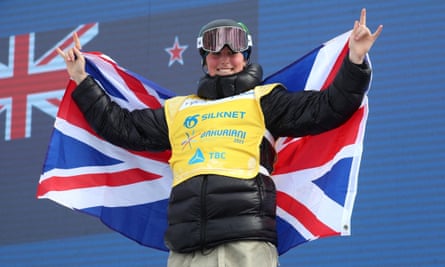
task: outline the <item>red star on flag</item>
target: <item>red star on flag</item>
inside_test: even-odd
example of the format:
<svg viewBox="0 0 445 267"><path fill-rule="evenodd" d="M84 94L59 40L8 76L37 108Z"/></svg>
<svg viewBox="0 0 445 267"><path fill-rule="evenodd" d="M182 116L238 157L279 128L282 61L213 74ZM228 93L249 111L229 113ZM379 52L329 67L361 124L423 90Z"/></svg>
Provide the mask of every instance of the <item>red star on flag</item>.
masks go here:
<svg viewBox="0 0 445 267"><path fill-rule="evenodd" d="M184 64L182 56L183 52L188 48L188 45L180 45L179 41L177 36L176 35L174 43L172 47L165 48L165 50L168 54L169 52L170 57L168 66L170 67L174 62L177 62L181 64L182 65Z"/></svg>

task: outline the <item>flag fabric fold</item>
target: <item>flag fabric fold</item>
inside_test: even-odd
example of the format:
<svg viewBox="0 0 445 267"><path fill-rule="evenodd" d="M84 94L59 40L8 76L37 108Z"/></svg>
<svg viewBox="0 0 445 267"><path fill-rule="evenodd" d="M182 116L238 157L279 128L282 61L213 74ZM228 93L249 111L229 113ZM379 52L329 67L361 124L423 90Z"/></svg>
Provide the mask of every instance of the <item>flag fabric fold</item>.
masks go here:
<svg viewBox="0 0 445 267"><path fill-rule="evenodd" d="M71 98L76 83L70 81L58 111L37 191L37 197L49 199L69 208L77 210L99 218L105 225L142 245L168 251L162 239L167 226L167 208L172 179L172 175L168 162L170 151L156 153L130 151L113 145L103 140L92 130ZM345 235L350 235L350 224L357 188L357 183L368 111L367 96L359 109L343 126L319 135L296 138L278 138L275 146L278 156L274 172L272 176L277 188L277 216L278 250L280 255L298 245L321 237ZM124 68L102 53L85 53L87 72L99 82L111 98L120 105L131 110L142 108L157 108L162 106L165 100L175 94ZM325 43L283 69L265 79L264 83L281 82L291 91L306 90L324 90L331 83L348 51L349 31Z"/></svg>

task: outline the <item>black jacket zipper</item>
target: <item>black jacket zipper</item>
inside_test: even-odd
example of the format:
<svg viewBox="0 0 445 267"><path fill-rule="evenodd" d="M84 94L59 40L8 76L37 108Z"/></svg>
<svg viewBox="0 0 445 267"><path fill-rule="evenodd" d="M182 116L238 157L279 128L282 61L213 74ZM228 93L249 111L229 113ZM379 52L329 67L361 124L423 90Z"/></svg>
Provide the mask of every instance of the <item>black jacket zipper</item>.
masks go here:
<svg viewBox="0 0 445 267"><path fill-rule="evenodd" d="M203 252L206 247L206 237L207 217L207 210L206 195L207 191L208 175L205 175L203 178L201 188L201 200L200 198L201 204L201 223L200 232L201 230L200 237L200 243L201 249Z"/></svg>

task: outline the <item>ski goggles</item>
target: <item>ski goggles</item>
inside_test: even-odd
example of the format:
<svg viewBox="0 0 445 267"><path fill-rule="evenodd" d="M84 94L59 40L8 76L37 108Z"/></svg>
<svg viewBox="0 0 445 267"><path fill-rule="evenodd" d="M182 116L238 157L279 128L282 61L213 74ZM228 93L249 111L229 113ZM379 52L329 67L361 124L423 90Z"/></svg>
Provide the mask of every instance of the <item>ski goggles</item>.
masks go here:
<svg viewBox="0 0 445 267"><path fill-rule="evenodd" d="M252 40L250 35L246 31L241 28L235 27L230 27L224 26L210 29L203 32L202 36L198 37L197 42L197 48L209 52L216 53L220 51L223 47L227 45L233 52L242 52L248 49L252 44Z"/></svg>

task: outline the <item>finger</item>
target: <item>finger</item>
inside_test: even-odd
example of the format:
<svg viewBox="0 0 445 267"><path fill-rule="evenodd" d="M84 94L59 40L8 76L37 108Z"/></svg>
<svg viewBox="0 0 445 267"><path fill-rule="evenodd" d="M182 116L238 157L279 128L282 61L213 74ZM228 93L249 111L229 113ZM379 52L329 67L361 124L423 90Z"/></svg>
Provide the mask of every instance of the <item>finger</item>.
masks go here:
<svg viewBox="0 0 445 267"><path fill-rule="evenodd" d="M57 46L56 50L59 55L65 60L66 60L66 56L64 52L59 48Z"/></svg>
<svg viewBox="0 0 445 267"><path fill-rule="evenodd" d="M352 29L356 32L358 30L359 26L360 26L359 21L356 20L354 23L354 28Z"/></svg>
<svg viewBox="0 0 445 267"><path fill-rule="evenodd" d="M379 37L383 29L383 25L379 25L379 26L376 31L372 35L375 41L378 37Z"/></svg>
<svg viewBox="0 0 445 267"><path fill-rule="evenodd" d="M354 29L353 30L352 35L354 39L354 40L358 40L362 38L367 32L366 30L366 26L361 25L357 20L354 25Z"/></svg>
<svg viewBox="0 0 445 267"><path fill-rule="evenodd" d="M362 25L366 25L366 9L364 8L362 8L361 13L360 20L360 24Z"/></svg>
<svg viewBox="0 0 445 267"><path fill-rule="evenodd" d="M354 22L353 28L351 34L353 36L355 36L358 30L359 26L359 22L357 20L355 21Z"/></svg>
<svg viewBox="0 0 445 267"><path fill-rule="evenodd" d="M360 27L359 27L355 34L354 38L356 39L354 40L359 40L361 39L367 34L366 31L365 31Z"/></svg>
<svg viewBox="0 0 445 267"><path fill-rule="evenodd" d="M74 61L75 59L75 55L73 50L76 48L72 47L74 48L70 49L69 50L67 53L67 60L70 61Z"/></svg>
<svg viewBox="0 0 445 267"><path fill-rule="evenodd" d="M75 42L75 47L80 50L81 49L81 45L80 41L76 32L74 32L73 36L74 44Z"/></svg>
<svg viewBox="0 0 445 267"><path fill-rule="evenodd" d="M80 58L82 56L80 50L76 47L74 47L73 50L73 54L75 58Z"/></svg>

